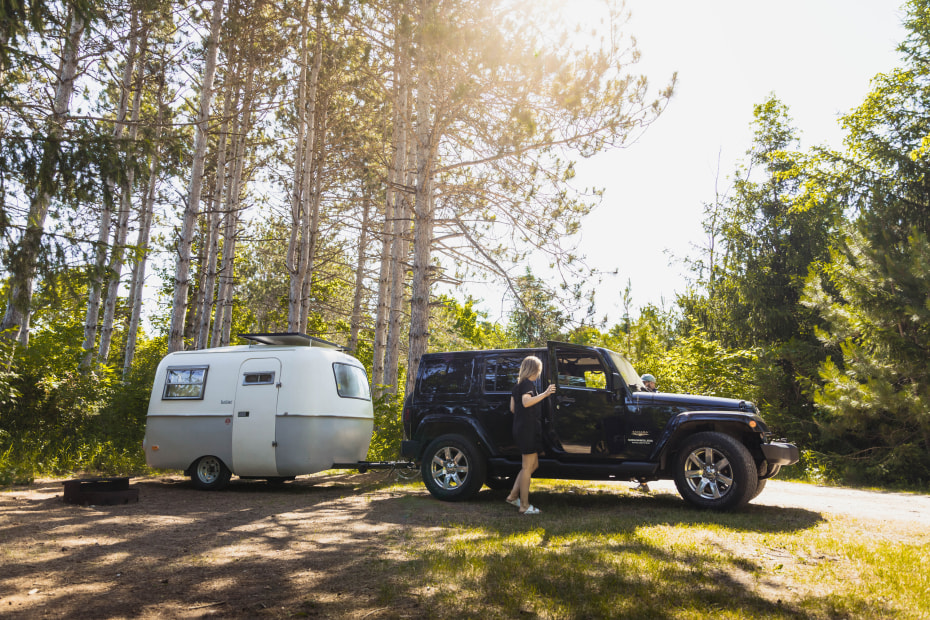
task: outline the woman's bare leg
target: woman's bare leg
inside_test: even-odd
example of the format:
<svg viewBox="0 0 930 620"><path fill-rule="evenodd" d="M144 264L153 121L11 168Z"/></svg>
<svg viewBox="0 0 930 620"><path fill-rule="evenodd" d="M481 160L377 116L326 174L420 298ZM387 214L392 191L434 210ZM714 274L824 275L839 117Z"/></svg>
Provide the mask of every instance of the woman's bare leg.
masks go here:
<svg viewBox="0 0 930 620"><path fill-rule="evenodd" d="M507 501L512 501L520 497L520 487L523 470L521 470L516 476L514 485L511 491L507 497Z"/></svg>
<svg viewBox="0 0 930 620"><path fill-rule="evenodd" d="M522 468L518 478L521 504L520 507L520 512L524 512L530 505L528 496L531 478L533 473L538 467L538 453L522 454Z"/></svg>

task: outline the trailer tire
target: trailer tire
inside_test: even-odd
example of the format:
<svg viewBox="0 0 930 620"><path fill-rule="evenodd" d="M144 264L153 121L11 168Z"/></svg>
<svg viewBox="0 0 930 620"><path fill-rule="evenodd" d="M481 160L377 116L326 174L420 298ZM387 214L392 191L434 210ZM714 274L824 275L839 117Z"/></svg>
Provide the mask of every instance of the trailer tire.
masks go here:
<svg viewBox="0 0 930 620"><path fill-rule="evenodd" d="M231 477L231 472L221 459L212 455L209 455L198 458L190 469L190 475L193 485L200 490L219 490L225 487L228 483Z"/></svg>
<svg viewBox="0 0 930 620"><path fill-rule="evenodd" d="M424 483L430 493L438 499L445 501L462 501L474 497L485 482L486 464L484 457L472 441L460 435L450 434L438 437L429 444L423 456L421 467Z"/></svg>

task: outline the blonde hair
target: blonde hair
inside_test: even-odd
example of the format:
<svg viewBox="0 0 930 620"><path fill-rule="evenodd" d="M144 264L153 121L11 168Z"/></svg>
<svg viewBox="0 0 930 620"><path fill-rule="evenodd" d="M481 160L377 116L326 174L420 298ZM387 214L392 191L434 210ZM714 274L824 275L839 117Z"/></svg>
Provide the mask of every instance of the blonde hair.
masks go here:
<svg viewBox="0 0 930 620"><path fill-rule="evenodd" d="M541 374L543 367L542 361L538 358L534 356L528 356L522 361L517 380L518 383L522 382L524 379L528 379L535 374Z"/></svg>

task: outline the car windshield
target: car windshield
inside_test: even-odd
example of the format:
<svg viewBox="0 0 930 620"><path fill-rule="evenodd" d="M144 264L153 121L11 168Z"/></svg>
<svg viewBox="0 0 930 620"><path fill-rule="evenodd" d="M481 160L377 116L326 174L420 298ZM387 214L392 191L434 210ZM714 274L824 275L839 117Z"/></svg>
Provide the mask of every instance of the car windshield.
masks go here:
<svg viewBox="0 0 930 620"><path fill-rule="evenodd" d="M612 361L620 373L625 383L632 392L645 391L645 387L638 374L628 360L620 354L612 351L608 351Z"/></svg>

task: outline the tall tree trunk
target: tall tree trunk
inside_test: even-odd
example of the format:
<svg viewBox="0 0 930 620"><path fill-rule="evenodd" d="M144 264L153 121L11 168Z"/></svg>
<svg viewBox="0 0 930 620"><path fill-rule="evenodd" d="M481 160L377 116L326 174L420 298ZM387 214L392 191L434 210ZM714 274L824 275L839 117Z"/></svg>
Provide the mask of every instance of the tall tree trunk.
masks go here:
<svg viewBox="0 0 930 620"><path fill-rule="evenodd" d="M232 309L234 295L235 273L235 251L238 233L241 188L244 172L244 166L247 153L247 139L251 129L251 122L255 67L247 66L248 75L244 90L242 119L239 125L235 142L233 168L228 189L223 240L222 266L220 270L216 312L211 346L225 346L229 344L231 337Z"/></svg>
<svg viewBox="0 0 930 620"><path fill-rule="evenodd" d="M407 266L409 262L410 231L412 222L412 202L414 197L408 190L396 196L396 226L393 233L396 241L391 258L392 267L391 280L392 296L390 302L389 325L386 346L384 383L389 386L390 392L396 394L399 388L399 366L402 335L401 331L406 287ZM406 140L407 150L404 167L406 171L405 187L416 187L416 151L417 139L411 134L412 130L410 119L410 103L408 99L405 127L408 136Z"/></svg>
<svg viewBox="0 0 930 620"><path fill-rule="evenodd" d="M393 154L387 174L381 257L373 350L372 372L376 395L380 395L381 385L388 384L385 375L392 373L387 368L387 343L394 286L397 280L392 277L396 266L394 260L399 240L397 234L400 224L398 220L398 207L403 201L403 191L399 186L404 185L406 181L405 161L407 148L407 109L409 74L408 40L409 32L406 19L407 0L400 0L395 27L394 108L392 134Z"/></svg>
<svg viewBox="0 0 930 620"><path fill-rule="evenodd" d="M224 98L223 116L217 146L217 159L214 188L206 242L206 256L202 269L205 273L200 312L200 323L197 330L196 349L204 349L209 345L210 325L216 291L220 225L224 198L224 190L227 186L226 171L226 161L229 120L238 101L238 90L234 85L239 71L228 81Z"/></svg>
<svg viewBox="0 0 930 620"><path fill-rule="evenodd" d="M421 55L417 63L418 72L416 101L417 123L416 169L417 173L414 207L414 248L410 327L406 389L406 393L411 393L419 362L428 347L429 301L431 284L429 270L433 223L432 178L432 165L433 149L430 118L432 97L427 64ZM431 18L435 0L420 0L422 29ZM418 52L423 55L423 41Z"/></svg>
<svg viewBox="0 0 930 620"><path fill-rule="evenodd" d="M186 315L190 267L191 248L194 230L199 211L202 182L207 143L208 120L210 116L214 81L223 8L223 0L214 0L211 28L206 54L199 115L197 120L190 186L178 241L175 275L175 289L172 304L172 312L168 342L168 352L180 351L184 345L184 326Z"/></svg>
<svg viewBox="0 0 930 620"><path fill-rule="evenodd" d="M355 277L355 289L352 312L350 322L350 336L348 346L349 351L354 353L357 351L362 314L362 301L364 290L365 268L367 248L367 236L371 201L370 190L366 188L366 194L363 200L363 214L357 249L357 261Z"/></svg>
<svg viewBox="0 0 930 620"><path fill-rule="evenodd" d="M309 216L307 223L306 239L308 240L303 249L302 264L299 273L301 277L300 314L300 331L307 331L311 302L314 261L319 245L319 232L321 217L321 208L323 188L323 179L325 160L325 140L327 125L327 109L323 106L318 115L316 126L316 131L313 173L313 190L310 197Z"/></svg>
<svg viewBox="0 0 930 620"><path fill-rule="evenodd" d="M160 171L160 148L156 148L153 152L150 166L148 183L139 216L139 228L133 254L133 264L129 295L130 303L130 316L127 328L122 377L124 381L128 379L134 359L141 316L145 276L157 184ZM163 134L163 126L166 106L164 101L166 81L165 69L163 65L158 75L158 86L156 96L156 112L154 143L160 145Z"/></svg>
<svg viewBox="0 0 930 620"><path fill-rule="evenodd" d="M138 235L134 251L134 261L130 289L130 319L128 324L122 376L124 381L128 379L134 358L141 316L143 293L147 259L149 251L149 242L158 176L160 168L160 152L157 148L153 154L146 193L140 211ZM159 86L155 143L159 144L162 134L164 77L162 75Z"/></svg>
<svg viewBox="0 0 930 620"><path fill-rule="evenodd" d="M291 271L288 320L289 324L289 331L298 332L305 330L304 309L304 287L307 278L311 239L312 200L311 193L316 147L319 124L317 117L317 93L322 60L322 16L317 14L317 39L306 102L307 107L306 116L307 125L303 149L299 196L295 202L294 219L299 227L298 243L294 253L294 265Z"/></svg>
<svg viewBox="0 0 930 620"><path fill-rule="evenodd" d="M111 252L111 257L108 276L108 285L100 336L100 341L97 358L100 363L107 364L115 319L118 294L124 261L124 255L132 204L132 191L134 183L134 171L130 168L123 179L121 195L121 204ZM134 93L128 143L133 144L137 140L142 98L147 41L147 27L143 30L140 54L139 69Z"/></svg>
<svg viewBox="0 0 930 620"><path fill-rule="evenodd" d="M185 323L185 333L195 349L197 349L196 343L201 339L201 314L209 294L205 290L208 268L206 262L209 240L213 232L210 228L212 216L215 211L212 191L206 191L206 195L202 195L202 205L201 216L198 220L196 236L200 240L198 253L192 256L192 268L196 265L196 282L192 283L189 295L189 306ZM204 182L208 187L215 186L215 175L208 173L205 177Z"/></svg>
<svg viewBox="0 0 930 620"><path fill-rule="evenodd" d="M305 142L307 138L307 93L309 45L308 38L310 0L305 0L301 18L300 39L300 71L298 81L297 114L297 133L295 143L295 156L293 186L291 198L291 223L288 250L286 256L286 265L290 278L288 313L288 332L299 332L299 316L298 305L294 302L297 298L296 289L299 258L300 254L299 235L304 211L302 204L304 196L303 189L303 178L309 173L305 169Z"/></svg>
<svg viewBox="0 0 930 620"><path fill-rule="evenodd" d="M82 347L85 353L79 367L83 370L89 369L93 362L103 284L105 280L105 268L112 217L112 202L109 198L114 194L116 183L111 177L105 181L110 189L109 195L103 200L95 252L95 256L84 326L84 341ZM137 11L132 9L130 24L129 43L120 89L120 95L114 127L114 139L119 140L123 135L128 108L136 57L136 50L138 42L137 27Z"/></svg>
<svg viewBox="0 0 930 620"><path fill-rule="evenodd" d="M230 133L233 137L230 147L230 172L227 176L226 201L222 211L222 246L218 260L216 301L209 347L221 347L224 318L227 312L231 312L231 298L227 301L232 284L232 260L235 250L235 238L236 224L232 221L238 202L239 183L236 176L241 150L243 127L241 115L237 113L232 120L232 129ZM236 99L237 105L242 92L242 84L237 87Z"/></svg>
<svg viewBox="0 0 930 620"><path fill-rule="evenodd" d="M46 126L47 132L35 195L31 201L25 230L19 243L12 253L10 261L10 295L0 328L0 336L10 341L18 340L23 347L28 346L29 328L34 281L44 228L54 188L62 131L68 116L79 59L80 42L86 26L83 16L71 6L68 36L65 41L58 73L52 114Z"/></svg>

